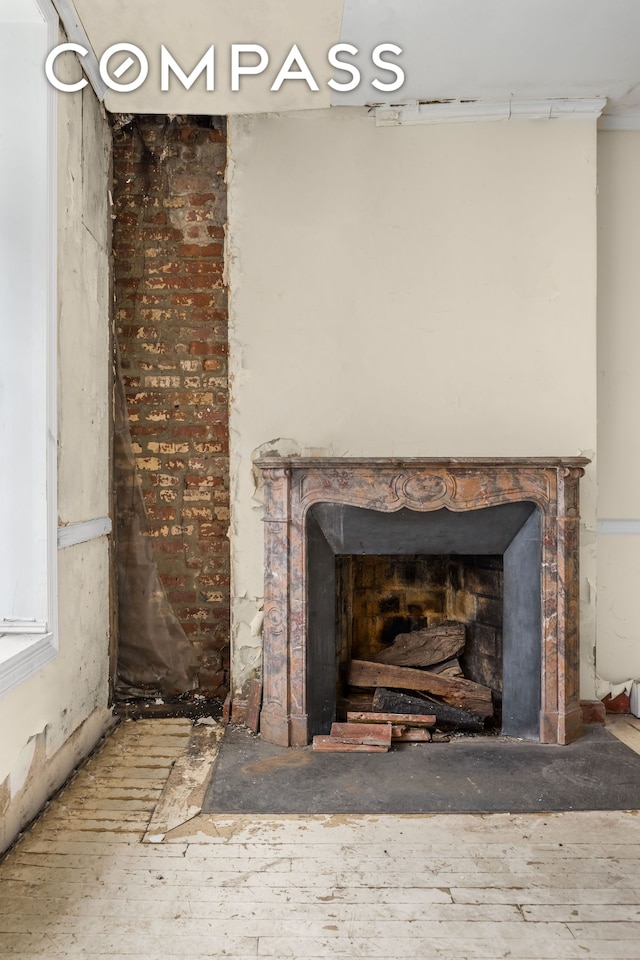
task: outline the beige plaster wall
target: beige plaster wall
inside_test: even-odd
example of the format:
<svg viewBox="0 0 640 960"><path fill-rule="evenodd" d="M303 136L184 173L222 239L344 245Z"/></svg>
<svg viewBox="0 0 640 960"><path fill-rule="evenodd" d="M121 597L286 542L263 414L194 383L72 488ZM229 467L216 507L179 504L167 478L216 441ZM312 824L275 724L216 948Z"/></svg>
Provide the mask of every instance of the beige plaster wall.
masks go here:
<svg viewBox="0 0 640 960"><path fill-rule="evenodd" d="M354 109L230 119L228 275L231 287L231 433L234 687L237 691L260 660L259 620L254 620L263 589L261 505L254 492L251 458L256 449L276 438L289 438L280 448L341 455L472 456L593 455L596 438L596 129L592 121L527 121L378 128L366 111ZM594 494L591 470L583 486L583 689L593 695Z"/></svg>
<svg viewBox="0 0 640 960"><path fill-rule="evenodd" d="M598 139L598 438L599 463L598 486L598 519L605 522L611 519L626 520L629 533L616 535L602 532L598 537L597 669L600 676L614 682L640 677L640 592L638 585L640 566L640 437L638 422L640 411L640 381L636 367L640 349L640 218L640 132L600 132Z"/></svg>
<svg viewBox="0 0 640 960"><path fill-rule="evenodd" d="M110 128L105 116L90 90L58 98L58 476L59 523L68 524L109 515L110 453L109 222L108 195L110 160ZM109 545L105 537L58 551L59 650L55 659L0 699L0 849L4 848L93 745L112 719L108 706L109 602Z"/></svg>

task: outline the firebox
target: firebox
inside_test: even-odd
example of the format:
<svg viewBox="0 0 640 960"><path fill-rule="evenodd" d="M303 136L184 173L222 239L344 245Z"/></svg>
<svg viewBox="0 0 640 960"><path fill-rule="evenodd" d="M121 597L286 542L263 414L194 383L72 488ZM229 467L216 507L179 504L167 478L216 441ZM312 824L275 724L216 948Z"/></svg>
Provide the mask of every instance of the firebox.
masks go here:
<svg viewBox="0 0 640 960"><path fill-rule="evenodd" d="M437 674L466 678L487 687L491 692L496 713L488 727L493 731L499 727L503 692L503 560L501 555L442 554L438 555L366 554L336 555L336 711L338 720L344 721L348 710L371 710L370 697L351 693L349 686L349 666L352 660L369 661L380 659L397 638L417 637L424 628L452 625L461 626L465 640L463 648L432 659Z"/></svg>
<svg viewBox="0 0 640 960"><path fill-rule="evenodd" d="M584 458L459 459L455 460L264 457L255 462L265 481L265 616L263 638L263 705L260 728L265 739L280 744L306 744L315 733L326 732L339 710L342 663L356 651L386 643L392 632L451 617L465 621L470 642L465 648L465 670L490 686L501 706L503 734L565 744L582 734L578 686L578 482L588 461Z"/></svg>

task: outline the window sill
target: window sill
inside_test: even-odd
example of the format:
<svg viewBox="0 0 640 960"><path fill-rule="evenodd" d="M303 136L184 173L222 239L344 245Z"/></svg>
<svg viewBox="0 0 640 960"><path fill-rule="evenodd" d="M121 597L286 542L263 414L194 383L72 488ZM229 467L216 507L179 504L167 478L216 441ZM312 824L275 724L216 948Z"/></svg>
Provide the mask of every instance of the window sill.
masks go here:
<svg viewBox="0 0 640 960"><path fill-rule="evenodd" d="M36 635L14 635L0 634L0 696L3 696L53 659L57 652L52 633Z"/></svg>

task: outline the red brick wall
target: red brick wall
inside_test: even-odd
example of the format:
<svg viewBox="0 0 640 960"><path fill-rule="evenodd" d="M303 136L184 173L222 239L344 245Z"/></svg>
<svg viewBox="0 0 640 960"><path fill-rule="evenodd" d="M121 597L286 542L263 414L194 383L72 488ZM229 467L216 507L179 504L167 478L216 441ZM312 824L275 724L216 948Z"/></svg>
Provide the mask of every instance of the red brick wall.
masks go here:
<svg viewBox="0 0 640 960"><path fill-rule="evenodd" d="M224 122L214 118L138 117L114 133L114 265L117 329L132 437L160 575L177 616L201 654L200 693L223 697L228 688L229 610L229 462L228 458L227 295L223 280L226 138Z"/></svg>

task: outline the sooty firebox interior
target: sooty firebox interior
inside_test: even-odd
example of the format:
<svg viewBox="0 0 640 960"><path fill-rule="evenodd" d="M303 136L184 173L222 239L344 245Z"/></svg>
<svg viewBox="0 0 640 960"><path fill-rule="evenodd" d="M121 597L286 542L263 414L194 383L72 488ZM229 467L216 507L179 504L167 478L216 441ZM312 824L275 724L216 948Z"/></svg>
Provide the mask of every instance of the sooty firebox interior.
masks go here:
<svg viewBox="0 0 640 960"><path fill-rule="evenodd" d="M464 677L491 688L499 721L503 689L502 666L503 560L501 555L442 555L438 556L340 555L336 557L336 653L337 703L338 719L343 719L340 707L347 688L347 668L351 659L371 661L401 634L405 634L446 621L456 621L465 625L466 641L460 663Z"/></svg>
<svg viewBox="0 0 640 960"><path fill-rule="evenodd" d="M370 659L398 634L451 618L465 622L467 639L462 660L465 677L490 687L499 710L502 705L502 730L505 734L533 739L538 737L540 702L540 644L541 620L540 561L540 514L532 503L520 502L457 513L445 509L420 514L404 509L390 514L339 504L317 504L310 509L307 520L308 602L307 691L312 733L324 733L340 713L340 701L345 689L345 670L350 659Z"/></svg>

